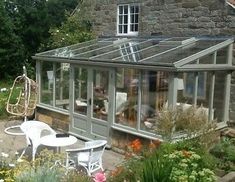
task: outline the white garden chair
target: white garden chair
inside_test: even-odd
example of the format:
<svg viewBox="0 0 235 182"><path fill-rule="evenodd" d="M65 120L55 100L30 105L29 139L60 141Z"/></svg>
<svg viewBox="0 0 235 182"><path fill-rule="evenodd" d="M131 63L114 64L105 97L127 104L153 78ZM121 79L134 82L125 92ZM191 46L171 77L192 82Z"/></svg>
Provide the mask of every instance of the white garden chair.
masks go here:
<svg viewBox="0 0 235 182"><path fill-rule="evenodd" d="M36 152L39 145L41 145L41 140L40 142L41 137L46 135L51 134L55 135L56 133L49 125L43 122L37 121L27 121L20 125L21 130L23 131L26 136L27 147L26 147L21 155L21 156L24 155L25 151L29 145L30 146L32 147L32 159L34 162L35 158Z"/></svg>
<svg viewBox="0 0 235 182"><path fill-rule="evenodd" d="M67 169L76 168L76 166L81 166L85 168L88 175L91 176L92 173L98 170L102 170L103 171L102 161L102 157L104 152L107 141L103 140L95 140L91 141L85 142L85 146L83 148L73 149L67 149L66 151L67 155L66 162L66 167ZM72 166L71 167L71 162L74 165Z"/></svg>

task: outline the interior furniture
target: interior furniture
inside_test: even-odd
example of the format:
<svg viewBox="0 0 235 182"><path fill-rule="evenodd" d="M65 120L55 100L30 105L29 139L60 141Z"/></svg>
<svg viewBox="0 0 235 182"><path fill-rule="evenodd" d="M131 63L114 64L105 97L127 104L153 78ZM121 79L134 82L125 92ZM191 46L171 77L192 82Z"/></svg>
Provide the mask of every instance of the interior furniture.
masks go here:
<svg viewBox="0 0 235 182"><path fill-rule="evenodd" d="M120 112L121 110L122 112L123 107L122 107L125 102L126 104L127 98L127 93L123 92L116 92L116 108L115 106L116 110L116 114L117 116ZM109 103L108 100L104 100L104 110L100 111L103 113L101 114L107 114L108 112Z"/></svg>

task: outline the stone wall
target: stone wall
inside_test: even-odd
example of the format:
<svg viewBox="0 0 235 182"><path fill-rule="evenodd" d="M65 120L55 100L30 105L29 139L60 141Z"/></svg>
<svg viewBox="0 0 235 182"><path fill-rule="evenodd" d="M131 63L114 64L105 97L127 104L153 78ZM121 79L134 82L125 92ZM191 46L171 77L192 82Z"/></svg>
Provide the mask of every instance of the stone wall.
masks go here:
<svg viewBox="0 0 235 182"><path fill-rule="evenodd" d="M92 23L94 32L99 36L101 35L110 36L116 35L117 6L117 4L126 3L140 3L140 20L139 18L140 26L139 35L156 35L179 36L221 35L235 35L235 10L226 4L224 0L94 0L86 0L83 5L83 10L86 15L86 17L90 19Z"/></svg>
<svg viewBox="0 0 235 182"><path fill-rule="evenodd" d="M35 116L36 120L42 121L48 124L53 128L58 130L67 131L69 130L69 116L64 114L52 111L38 107L36 109Z"/></svg>

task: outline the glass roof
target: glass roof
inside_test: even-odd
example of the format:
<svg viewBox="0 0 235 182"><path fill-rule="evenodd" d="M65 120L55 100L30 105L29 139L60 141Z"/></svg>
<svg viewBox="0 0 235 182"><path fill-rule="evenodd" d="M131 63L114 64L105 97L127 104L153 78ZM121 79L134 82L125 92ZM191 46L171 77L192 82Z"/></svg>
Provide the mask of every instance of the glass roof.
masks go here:
<svg viewBox="0 0 235 182"><path fill-rule="evenodd" d="M108 62L113 64L120 63L142 65L160 66L175 67L183 65L189 63L206 55L211 54L216 51L225 47L233 43L234 40L231 38L205 38L183 37L162 38L158 37L138 38L124 38L112 37L110 38L101 38L78 44L73 45L66 47L56 49L41 53L36 54L34 58L38 59L43 58L54 58L56 59L61 58L71 60L75 62L84 61L102 62Z"/></svg>

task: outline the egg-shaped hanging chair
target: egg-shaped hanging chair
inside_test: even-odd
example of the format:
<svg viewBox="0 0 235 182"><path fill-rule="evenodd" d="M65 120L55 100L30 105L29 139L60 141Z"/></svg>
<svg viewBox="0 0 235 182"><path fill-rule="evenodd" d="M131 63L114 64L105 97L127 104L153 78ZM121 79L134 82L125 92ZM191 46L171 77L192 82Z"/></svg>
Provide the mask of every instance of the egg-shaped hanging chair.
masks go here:
<svg viewBox="0 0 235 182"><path fill-rule="evenodd" d="M11 114L16 116L20 116L24 117L24 121L26 121L28 117L33 115L34 113L34 109L36 108L37 100L38 89L37 85L35 81L27 77L26 71L24 66L24 74L21 76L16 77L10 90L10 91L7 102L6 107L7 112ZM5 129L6 134L17 135L23 135L22 131L18 132L13 131L14 129L19 127L21 126L17 125L15 126L11 126Z"/></svg>

